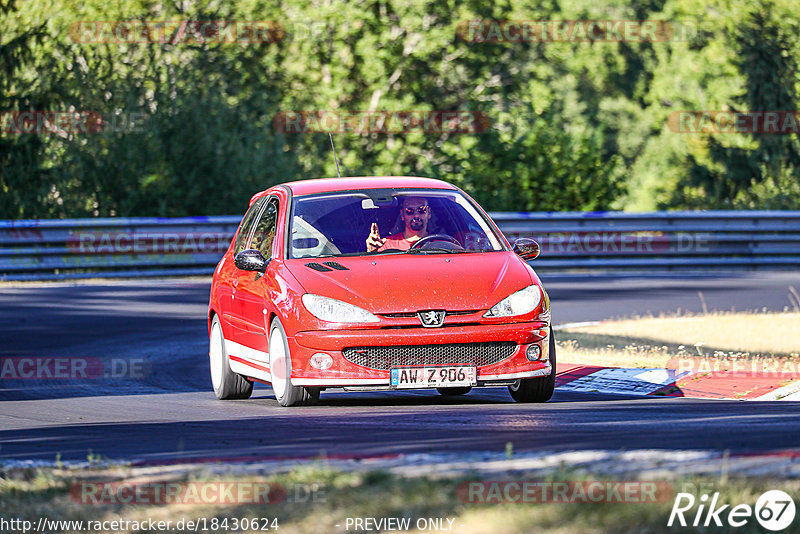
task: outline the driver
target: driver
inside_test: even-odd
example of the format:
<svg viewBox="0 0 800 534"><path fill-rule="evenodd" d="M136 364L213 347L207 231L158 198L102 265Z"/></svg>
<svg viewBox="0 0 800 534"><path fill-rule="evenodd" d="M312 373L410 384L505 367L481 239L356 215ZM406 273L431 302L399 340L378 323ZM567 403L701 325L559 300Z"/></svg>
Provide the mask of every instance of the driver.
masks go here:
<svg viewBox="0 0 800 534"><path fill-rule="evenodd" d="M413 244L428 235L427 227L431 216L431 210L426 199L422 197L406 197L402 200L400 217L405 226L403 231L383 239L381 239L377 223L372 223L371 232L366 240L367 252L373 252L390 249L409 250Z"/></svg>

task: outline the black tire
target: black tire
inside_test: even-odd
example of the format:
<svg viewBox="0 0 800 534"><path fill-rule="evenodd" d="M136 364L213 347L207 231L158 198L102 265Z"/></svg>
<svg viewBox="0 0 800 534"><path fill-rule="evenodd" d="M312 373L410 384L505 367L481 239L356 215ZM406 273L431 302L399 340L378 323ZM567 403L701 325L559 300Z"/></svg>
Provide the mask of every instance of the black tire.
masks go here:
<svg viewBox="0 0 800 534"><path fill-rule="evenodd" d="M552 397L555 387L556 365L556 345L554 336L551 327L550 331L549 350L549 360L552 368L550 374L546 376L524 379L519 380L517 384L508 387L510 393L513 399L518 402L531 403L541 403L546 402Z"/></svg>
<svg viewBox="0 0 800 534"><path fill-rule="evenodd" d="M458 396L467 394L471 391L472 387L467 386L463 387L453 387L437 388L437 390L441 395L446 396Z"/></svg>
<svg viewBox="0 0 800 534"><path fill-rule="evenodd" d="M238 400L251 398L253 389L253 382L231 370L228 356L225 346L225 341L219 318L215 316L212 322L209 344L209 359L212 387L217 398L221 400ZM218 374L215 375L215 366Z"/></svg>
<svg viewBox="0 0 800 534"><path fill-rule="evenodd" d="M291 356L285 332L278 318L276 316L271 323L269 340L270 344L269 350L270 356L270 371L272 375L272 379L273 391L280 406L286 407L315 404L319 398L321 388L317 387L309 387L295 386L291 384ZM286 373L282 372L278 373L286 376L276 376L272 358L278 351L273 350L272 342L282 342L285 356ZM280 340L276 337L274 337L279 334Z"/></svg>

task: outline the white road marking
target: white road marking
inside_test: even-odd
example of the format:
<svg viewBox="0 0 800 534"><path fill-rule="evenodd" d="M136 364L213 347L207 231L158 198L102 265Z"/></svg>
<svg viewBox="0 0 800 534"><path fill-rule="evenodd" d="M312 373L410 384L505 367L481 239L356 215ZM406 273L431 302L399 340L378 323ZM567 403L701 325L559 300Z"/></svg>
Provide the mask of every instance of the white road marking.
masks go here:
<svg viewBox="0 0 800 534"><path fill-rule="evenodd" d="M669 369L660 369L656 368L648 369L606 368L559 386L557 390L566 391L582 391L586 392L595 391L609 393L647 395L688 375L692 371L680 371Z"/></svg>

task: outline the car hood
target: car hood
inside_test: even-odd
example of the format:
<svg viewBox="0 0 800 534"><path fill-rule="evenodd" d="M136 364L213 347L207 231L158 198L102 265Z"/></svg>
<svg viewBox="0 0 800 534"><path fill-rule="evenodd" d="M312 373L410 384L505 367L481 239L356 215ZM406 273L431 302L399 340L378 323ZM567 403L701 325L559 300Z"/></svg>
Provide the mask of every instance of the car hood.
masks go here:
<svg viewBox="0 0 800 534"><path fill-rule="evenodd" d="M286 266L307 292L348 302L376 313L390 313L413 312L426 309L471 310L487 309L514 292L538 281L531 268L514 253L504 252L424 255L393 255L287 260ZM324 262L335 262L348 269L322 272L306 266L311 263L324 264Z"/></svg>

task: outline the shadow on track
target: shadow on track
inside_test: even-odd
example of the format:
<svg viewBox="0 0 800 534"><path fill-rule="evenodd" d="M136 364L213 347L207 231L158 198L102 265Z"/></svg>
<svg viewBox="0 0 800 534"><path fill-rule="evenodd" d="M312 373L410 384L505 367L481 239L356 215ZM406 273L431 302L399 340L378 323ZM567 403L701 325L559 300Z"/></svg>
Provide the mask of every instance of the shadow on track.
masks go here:
<svg viewBox="0 0 800 534"><path fill-rule="evenodd" d="M581 402L558 402L535 405L495 403L431 404L410 396L393 402L364 403L360 396L353 399L330 399L331 405L287 409L277 407L274 400L262 397L251 401L218 402L184 393L181 401L209 413L204 420L148 422L149 412L141 405L132 406L129 421L81 423L7 429L0 431L0 460L23 459L54 460L59 453L64 460L86 460L89 453L112 459L141 459L151 462L172 461L179 458L213 460L219 458L289 458L325 455L373 455L467 451L504 451L507 443L512 443L515 451L608 449L707 449L739 451L762 451L796 447L800 426L798 403L754 403L641 398L637 399L597 400L587 395L558 395Z"/></svg>

